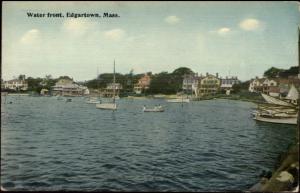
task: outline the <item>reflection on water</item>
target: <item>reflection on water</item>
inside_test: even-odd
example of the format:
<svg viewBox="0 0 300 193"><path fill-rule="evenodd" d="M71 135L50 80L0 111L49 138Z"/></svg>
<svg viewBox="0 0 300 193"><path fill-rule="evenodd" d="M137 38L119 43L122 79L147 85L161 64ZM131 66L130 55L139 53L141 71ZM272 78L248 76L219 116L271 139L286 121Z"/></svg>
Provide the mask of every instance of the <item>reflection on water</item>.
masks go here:
<svg viewBox="0 0 300 193"><path fill-rule="evenodd" d="M8 96L7 101L13 101L13 104L5 104L1 106L1 180L2 186L10 190L59 190L108 191L193 191L226 190L245 190L257 182L259 173L264 169L272 169L279 153L285 150L295 135L295 127L255 122L251 116L251 109L255 104L245 102L224 100L217 100L194 102L182 104L167 103L163 100L142 100L122 99L118 100L118 110L114 112L96 109L94 104L86 104L84 98L73 98L72 102L59 101L54 97L18 97ZM165 107L165 113L142 113L143 104L150 107L159 104Z"/></svg>

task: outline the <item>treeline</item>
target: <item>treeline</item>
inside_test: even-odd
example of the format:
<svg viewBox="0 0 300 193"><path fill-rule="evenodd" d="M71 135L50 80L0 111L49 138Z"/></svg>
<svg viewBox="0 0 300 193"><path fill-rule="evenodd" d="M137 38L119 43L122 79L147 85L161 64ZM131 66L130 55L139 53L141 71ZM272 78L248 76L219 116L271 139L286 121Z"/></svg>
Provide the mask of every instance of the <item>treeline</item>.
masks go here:
<svg viewBox="0 0 300 193"><path fill-rule="evenodd" d="M159 94L157 93L166 94L174 94L182 89L183 75L193 73L191 69L185 67L181 67L173 71L172 73L164 72L153 74L150 72L147 73L151 78L149 89L148 89L146 94ZM138 83L138 80L145 74L138 74L134 75L132 70L131 72L125 75L117 73L116 76L116 82L121 84L123 87L123 91L128 93L133 92L134 84ZM108 83L112 83L113 77L113 73L107 73L99 75L97 79L90 80L83 84L89 88L97 89L98 88L105 88Z"/></svg>
<svg viewBox="0 0 300 193"><path fill-rule="evenodd" d="M151 78L149 89L147 90L145 94L174 94L182 90L183 75L194 73L191 69L185 67L181 67L176 69L170 73L166 72L162 72L154 74L150 72L147 73ZM68 76L61 76L53 79L51 75L47 75L43 78L36 78L30 77L26 78L25 75L19 75L18 79L22 80L26 80L28 84L28 91L31 91L39 93L44 88L50 90L55 84L58 80L63 78L68 79L73 79ZM133 93L134 84L138 83L138 80L145 74L135 74L131 71L126 74L116 73L116 82L121 84L123 88L122 92L129 93ZM102 73L97 78L80 83L92 89L97 89L106 88L108 83L112 83L113 79L113 73ZM272 67L264 72L264 77L273 78L279 77L282 78L286 78L290 76L294 76L298 74L299 70L298 66L294 66L289 69L281 69ZM250 81L246 81L236 85L235 84L233 88L235 92L239 92L241 90L247 90L249 86Z"/></svg>
<svg viewBox="0 0 300 193"><path fill-rule="evenodd" d="M274 67L269 68L269 69L264 72L264 77L271 78L288 78L290 76L297 76L299 73L299 68L298 66L294 66L287 69L281 69Z"/></svg>

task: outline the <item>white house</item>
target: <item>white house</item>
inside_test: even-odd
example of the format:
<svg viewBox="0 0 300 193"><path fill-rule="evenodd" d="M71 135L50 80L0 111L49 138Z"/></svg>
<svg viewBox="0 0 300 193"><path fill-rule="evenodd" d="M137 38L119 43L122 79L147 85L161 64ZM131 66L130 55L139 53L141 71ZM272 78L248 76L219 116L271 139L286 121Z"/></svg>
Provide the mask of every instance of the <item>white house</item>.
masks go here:
<svg viewBox="0 0 300 193"><path fill-rule="evenodd" d="M263 85L264 79L260 79L257 77L251 81L249 85L249 92L258 92L262 91L262 87Z"/></svg>
<svg viewBox="0 0 300 193"><path fill-rule="evenodd" d="M24 91L28 89L28 84L25 80L13 79L14 80L4 81L3 84L3 88L6 89L16 90L20 90Z"/></svg>
<svg viewBox="0 0 300 193"><path fill-rule="evenodd" d="M238 84L240 82L236 76L234 78L233 76L231 77L221 78L221 87L220 85L221 90L227 90L225 91L230 90L231 90L233 85L236 84Z"/></svg>
<svg viewBox="0 0 300 193"><path fill-rule="evenodd" d="M61 79L55 84L56 85L52 87L52 91L53 95L70 96L81 96L87 94L85 93L89 93L88 89L86 86L82 86L74 83L73 80L67 79Z"/></svg>

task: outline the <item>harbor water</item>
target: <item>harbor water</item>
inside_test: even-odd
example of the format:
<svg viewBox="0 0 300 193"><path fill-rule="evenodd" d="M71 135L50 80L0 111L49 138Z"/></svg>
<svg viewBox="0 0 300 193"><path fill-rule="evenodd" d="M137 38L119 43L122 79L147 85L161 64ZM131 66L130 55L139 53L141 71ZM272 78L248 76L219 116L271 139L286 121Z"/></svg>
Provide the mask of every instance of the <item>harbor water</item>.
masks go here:
<svg viewBox="0 0 300 193"><path fill-rule="evenodd" d="M223 100L193 101L185 104L175 103L168 103L162 99L117 99L118 110L114 112L95 108L95 104L86 104L84 97L73 97L71 103L51 97L7 96L5 102L2 98L1 113L1 186L8 190L71 190L94 191L212 191L247 190L259 180L259 173L264 170L272 170L279 154L285 151L290 143L294 140L296 126L271 124L258 122L252 119L251 111L257 105L247 102ZM142 113L143 104L150 108L160 104L165 108L165 112L159 113Z"/></svg>

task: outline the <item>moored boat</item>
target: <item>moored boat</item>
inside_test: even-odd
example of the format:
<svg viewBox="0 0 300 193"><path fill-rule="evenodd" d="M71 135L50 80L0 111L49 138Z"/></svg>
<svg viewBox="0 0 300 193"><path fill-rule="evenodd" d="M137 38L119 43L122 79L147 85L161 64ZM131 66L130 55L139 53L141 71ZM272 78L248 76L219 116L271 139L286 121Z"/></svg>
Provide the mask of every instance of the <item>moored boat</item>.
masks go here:
<svg viewBox="0 0 300 193"><path fill-rule="evenodd" d="M86 101L86 103L91 104L99 104L100 102L101 101L97 99L99 98L91 98L93 97L89 98L90 99Z"/></svg>
<svg viewBox="0 0 300 193"><path fill-rule="evenodd" d="M267 103L279 105L284 106L295 106L292 104L287 102L273 97L265 94L261 93L262 97L266 100Z"/></svg>
<svg viewBox="0 0 300 193"><path fill-rule="evenodd" d="M96 108L106 110L116 110L117 108L117 107L116 103L105 103L101 104L96 104Z"/></svg>
<svg viewBox="0 0 300 193"><path fill-rule="evenodd" d="M164 112L164 108L163 107L159 105L160 106L155 106L154 108L150 109L151 108L146 108L144 105L143 110L143 112Z"/></svg>
<svg viewBox="0 0 300 193"><path fill-rule="evenodd" d="M104 110L117 110L116 100L115 81L116 81L115 74L115 60L114 63L114 68L113 83L114 87L113 85L113 101L110 103L104 103L96 104L96 108Z"/></svg>
<svg viewBox="0 0 300 193"><path fill-rule="evenodd" d="M265 122L273 123L286 124L290 124L297 125L297 117L287 117L273 116L273 117L271 116L256 114L254 118L255 120Z"/></svg>
<svg viewBox="0 0 300 193"><path fill-rule="evenodd" d="M189 103L190 101L190 99L188 98L183 99L179 98L175 98L177 99L168 99L167 102L172 103Z"/></svg>

